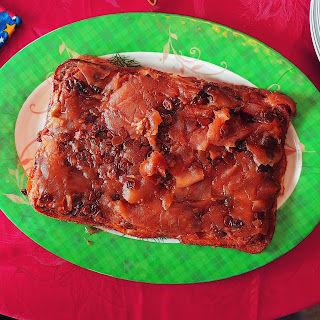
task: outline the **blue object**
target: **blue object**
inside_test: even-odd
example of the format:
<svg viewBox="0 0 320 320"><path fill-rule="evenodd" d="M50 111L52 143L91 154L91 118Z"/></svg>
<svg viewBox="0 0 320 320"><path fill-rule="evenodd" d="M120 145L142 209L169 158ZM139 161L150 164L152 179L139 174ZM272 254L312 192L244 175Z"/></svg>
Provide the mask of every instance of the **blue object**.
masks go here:
<svg viewBox="0 0 320 320"><path fill-rule="evenodd" d="M22 20L21 18L14 15L7 11L5 11L0 5L0 51L4 45L8 40L19 25L21 24Z"/></svg>

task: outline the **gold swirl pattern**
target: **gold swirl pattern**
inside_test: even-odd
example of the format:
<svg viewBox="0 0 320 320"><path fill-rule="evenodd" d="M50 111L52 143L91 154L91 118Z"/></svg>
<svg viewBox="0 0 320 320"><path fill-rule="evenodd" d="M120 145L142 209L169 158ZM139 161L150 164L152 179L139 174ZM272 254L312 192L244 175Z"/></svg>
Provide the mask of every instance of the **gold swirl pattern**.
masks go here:
<svg viewBox="0 0 320 320"><path fill-rule="evenodd" d="M227 68L227 63L224 61L221 62L222 70L215 73L205 73L200 71L204 64L200 61L201 53L201 49L197 47L192 47L189 51L190 55L194 55L198 54L196 58L192 58L184 57L181 50L176 50L173 44L173 40L178 40L178 37L176 33L171 32L171 25L168 32L169 37L166 43L163 48L163 56L162 60L163 64L168 57L168 56L171 51L174 55L176 60L180 65L180 71L182 75L187 71L192 73L196 76L201 77L210 76L214 76L223 73ZM190 64L194 64L191 66L190 68Z"/></svg>
<svg viewBox="0 0 320 320"><path fill-rule="evenodd" d="M280 85L275 83L276 84L272 84L266 89L269 90L280 91L281 87ZM271 88L276 87L276 89L273 89Z"/></svg>
<svg viewBox="0 0 320 320"><path fill-rule="evenodd" d="M71 58L76 58L81 54L79 54L76 52L68 48L66 44L60 36L59 38L61 39L62 43L59 47L59 52L61 56L63 52L66 51L70 59Z"/></svg>
<svg viewBox="0 0 320 320"><path fill-rule="evenodd" d="M192 55L196 55L194 54L198 53L198 57L195 59L200 59L201 54L201 50L197 47L192 47L190 50L190 54Z"/></svg>

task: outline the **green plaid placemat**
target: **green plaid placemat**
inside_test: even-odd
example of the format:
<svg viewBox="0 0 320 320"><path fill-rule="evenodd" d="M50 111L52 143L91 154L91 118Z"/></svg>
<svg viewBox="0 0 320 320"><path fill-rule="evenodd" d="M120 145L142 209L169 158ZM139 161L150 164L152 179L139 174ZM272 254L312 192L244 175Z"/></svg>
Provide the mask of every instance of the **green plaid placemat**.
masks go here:
<svg viewBox="0 0 320 320"><path fill-rule="evenodd" d="M40 38L15 55L0 71L2 85L0 99L2 122L0 129L0 169L2 173L2 183L0 193L0 207L14 224L18 226L24 233L39 244L57 255L82 267L123 279L155 283L190 283L217 280L240 274L252 270L268 263L281 256L302 241L314 228L318 223L320 214L319 179L320 170L319 143L320 139L318 130L320 103L320 94L308 79L292 64L276 52L253 38L231 29L214 23L193 18L173 15L145 13L131 13L105 16L82 21L63 27ZM36 213L19 190L25 185L26 179L21 168L18 164L14 140L15 122L20 109L28 95L63 61L79 53L97 56L113 53L137 51L164 52L193 57L224 67L242 76L261 88L280 88L281 92L289 95L297 102L298 115L292 122L307 152L303 152L303 165L300 180L294 192L278 212L276 231L271 244L261 254L252 255L230 249L190 246L179 244L167 244L134 240L102 232L91 235L86 234L84 226L58 221ZM87 245L87 240L92 241L92 245Z"/></svg>

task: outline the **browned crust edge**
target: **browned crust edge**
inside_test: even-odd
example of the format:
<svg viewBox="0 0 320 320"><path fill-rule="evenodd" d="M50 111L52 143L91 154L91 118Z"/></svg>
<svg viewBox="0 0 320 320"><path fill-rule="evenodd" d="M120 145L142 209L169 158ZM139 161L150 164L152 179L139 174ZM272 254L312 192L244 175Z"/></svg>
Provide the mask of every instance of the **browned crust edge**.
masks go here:
<svg viewBox="0 0 320 320"><path fill-rule="evenodd" d="M182 244L231 248L239 250L247 253L254 254L262 252L267 247L271 241L275 230L277 205L275 200L274 206L269 211L269 229L262 241L259 238L260 234L254 236L246 240L241 239L238 244L234 244L234 240L227 236L224 242L215 242L210 239L204 239L192 237L188 235L180 237L176 237ZM57 213L54 211L44 207L37 206L35 198L32 204L32 206L39 212L49 217L60 220L91 226L109 228L127 235L143 238L150 238L150 235L146 236L133 229L126 229L120 226L100 224L85 216L81 216L81 221L79 221L79 216L65 215ZM80 62L84 61L103 67L102 64L106 67L118 70L118 66L114 66L104 59L85 56L81 56L76 59L71 59L64 62L58 66L55 73L53 87L62 81L66 71L66 70ZM279 175L281 181L285 172L287 162L285 153L279 163ZM31 170L31 174L28 180L28 185L27 189L31 190L32 172ZM234 85L226 83L226 85L235 88L242 88L245 86ZM136 72L137 68L121 68L125 69L129 72ZM193 79L198 82L202 81L192 77L188 77L189 79ZM49 110L51 106L49 104L48 109ZM258 89L264 91L263 89Z"/></svg>

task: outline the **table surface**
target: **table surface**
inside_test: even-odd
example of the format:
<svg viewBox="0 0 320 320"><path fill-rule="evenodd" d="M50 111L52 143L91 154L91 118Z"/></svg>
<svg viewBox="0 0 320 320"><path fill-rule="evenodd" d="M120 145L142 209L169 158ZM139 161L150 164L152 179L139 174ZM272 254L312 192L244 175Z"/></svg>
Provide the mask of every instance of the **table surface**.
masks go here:
<svg viewBox="0 0 320 320"><path fill-rule="evenodd" d="M40 247L21 232L0 211L0 313L19 319L178 319L210 318L215 319L274 319L320 303L320 250L315 250L320 244L320 225L312 233L295 248L280 258L269 264L256 270L229 279L199 284L177 285L156 285L127 281L96 273L71 264ZM273 0L265 1L241 0L237 1L229 0L220 1L204 0L158 0L157 6L151 6L147 0L130 1L126 0L81 0L77 1L65 0L42 1L38 0L3 0L0 4L24 19L21 28L17 30L0 54L0 67L17 52L32 41L57 28L76 21L102 15L126 12L160 12L186 15L213 21L243 32L265 43L280 53L298 67L314 84L320 90L320 64L313 49L309 25L310 0Z"/></svg>

